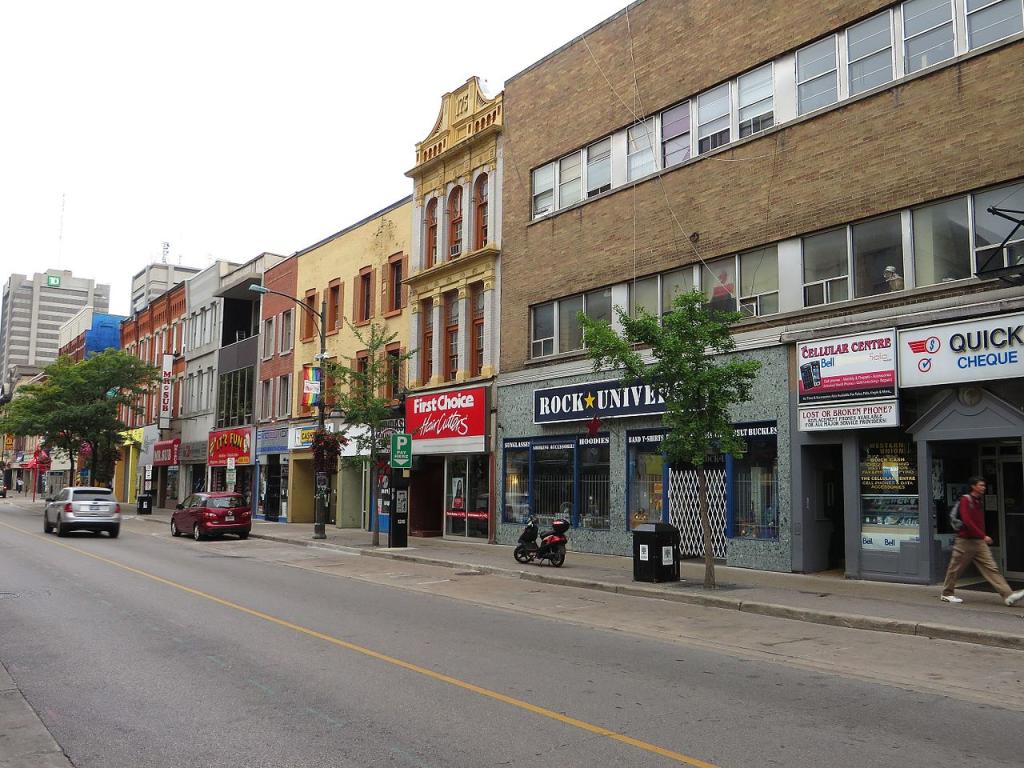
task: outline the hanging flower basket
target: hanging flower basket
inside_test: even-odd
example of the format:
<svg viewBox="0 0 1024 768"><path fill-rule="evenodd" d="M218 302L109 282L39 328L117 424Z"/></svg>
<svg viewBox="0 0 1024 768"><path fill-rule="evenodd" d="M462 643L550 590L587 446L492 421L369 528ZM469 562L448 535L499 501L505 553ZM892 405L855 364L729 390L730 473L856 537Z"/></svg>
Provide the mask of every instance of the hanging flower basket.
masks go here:
<svg viewBox="0 0 1024 768"><path fill-rule="evenodd" d="M314 434L312 443L315 471L332 473L337 471L338 459L344 446L348 444L349 440L340 434L317 430Z"/></svg>

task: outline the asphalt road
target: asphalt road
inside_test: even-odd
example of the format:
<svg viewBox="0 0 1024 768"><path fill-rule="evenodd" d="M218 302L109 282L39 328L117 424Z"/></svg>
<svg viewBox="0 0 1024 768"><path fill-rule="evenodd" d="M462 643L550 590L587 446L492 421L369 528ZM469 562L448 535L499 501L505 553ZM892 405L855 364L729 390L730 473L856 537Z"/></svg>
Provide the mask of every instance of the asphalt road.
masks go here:
<svg viewBox="0 0 1024 768"><path fill-rule="evenodd" d="M523 613L524 583L505 579L520 608L508 610L452 596L448 582L434 587L425 572L382 574L374 581L345 575L368 559L256 541L191 542L142 521L125 522L120 540L77 533L64 539L42 534L40 513L0 500L0 659L74 765L80 768L379 766L438 768L442 766L653 766L678 764L728 766L858 766L1020 766L1021 711L837 674L713 649L674 636L671 641L559 619L559 587L545 587L535 598L543 616ZM976 660L987 649L949 643L946 657L955 665L958 651ZM1004 667L1021 656L993 651L992 660ZM390 576L415 580L414 589L380 582ZM479 577L463 574L460 584L469 593ZM842 638L875 637L848 629ZM934 640L892 638L892 643Z"/></svg>

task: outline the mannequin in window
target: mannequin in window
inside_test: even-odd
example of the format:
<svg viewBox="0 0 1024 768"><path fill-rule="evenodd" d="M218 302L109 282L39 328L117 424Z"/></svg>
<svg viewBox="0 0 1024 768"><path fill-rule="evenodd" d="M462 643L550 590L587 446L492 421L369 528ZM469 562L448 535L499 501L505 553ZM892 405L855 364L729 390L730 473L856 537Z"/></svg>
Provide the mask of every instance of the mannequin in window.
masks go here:
<svg viewBox="0 0 1024 768"><path fill-rule="evenodd" d="M885 267L883 274L883 278L887 286L887 291L899 291L904 289L904 279L897 271L895 266L890 265Z"/></svg>

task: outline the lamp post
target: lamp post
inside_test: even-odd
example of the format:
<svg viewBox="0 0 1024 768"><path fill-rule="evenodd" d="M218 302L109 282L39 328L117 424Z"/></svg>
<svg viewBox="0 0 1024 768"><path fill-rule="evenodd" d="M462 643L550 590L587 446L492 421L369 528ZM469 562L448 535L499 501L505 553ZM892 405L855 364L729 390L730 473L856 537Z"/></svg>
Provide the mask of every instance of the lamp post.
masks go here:
<svg viewBox="0 0 1024 768"><path fill-rule="evenodd" d="M248 287L250 291L262 295L271 294L283 297L292 301L318 319L317 325L320 342L320 350L316 358L322 368L326 355L325 319L326 315L326 298L322 298L320 313L298 298L285 293L272 290L260 285L253 284ZM325 508L327 501L326 496L318 501L315 462L314 463L313 483L314 489L314 528L313 539L325 539ZM325 429L325 394L326 377L321 373L321 391L318 397L317 408L317 425L318 433L323 433Z"/></svg>

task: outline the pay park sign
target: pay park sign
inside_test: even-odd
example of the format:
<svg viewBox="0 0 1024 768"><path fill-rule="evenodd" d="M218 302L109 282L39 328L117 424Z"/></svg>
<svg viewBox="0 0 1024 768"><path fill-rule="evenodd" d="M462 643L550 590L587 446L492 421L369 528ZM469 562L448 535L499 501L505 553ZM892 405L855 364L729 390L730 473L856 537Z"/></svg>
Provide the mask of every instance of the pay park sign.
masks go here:
<svg viewBox="0 0 1024 768"><path fill-rule="evenodd" d="M391 438L390 465L393 469L412 469L412 436L408 433L392 433Z"/></svg>

